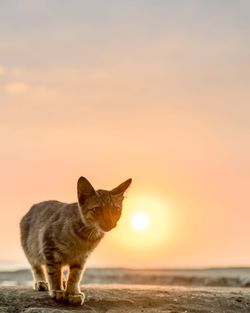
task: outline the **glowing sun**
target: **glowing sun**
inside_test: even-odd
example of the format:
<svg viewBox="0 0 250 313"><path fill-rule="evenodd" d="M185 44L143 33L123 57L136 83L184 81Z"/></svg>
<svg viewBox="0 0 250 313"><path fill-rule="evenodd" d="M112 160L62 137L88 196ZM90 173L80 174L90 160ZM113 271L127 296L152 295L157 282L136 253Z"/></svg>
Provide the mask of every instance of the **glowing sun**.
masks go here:
<svg viewBox="0 0 250 313"><path fill-rule="evenodd" d="M123 215L119 224L119 228L116 229L117 233L116 239L120 247L121 243L129 249L128 251L135 253L137 256L138 251L143 252L150 251L150 253L155 249L161 249L162 245L166 246L167 243L171 243L173 236L173 205L165 199L157 196L151 196L147 194L142 194L132 197L128 197L125 203Z"/></svg>
<svg viewBox="0 0 250 313"><path fill-rule="evenodd" d="M148 215L142 212L140 213L135 213L132 215L131 222L132 227L137 231L142 231L148 229L150 225L150 220Z"/></svg>

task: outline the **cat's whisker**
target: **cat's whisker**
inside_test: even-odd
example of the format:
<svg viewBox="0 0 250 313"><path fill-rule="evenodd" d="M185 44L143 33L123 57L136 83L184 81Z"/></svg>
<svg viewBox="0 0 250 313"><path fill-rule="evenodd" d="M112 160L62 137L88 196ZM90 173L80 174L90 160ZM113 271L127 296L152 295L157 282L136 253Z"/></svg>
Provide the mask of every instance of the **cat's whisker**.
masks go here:
<svg viewBox="0 0 250 313"><path fill-rule="evenodd" d="M93 230L92 228L88 237L89 240L91 240L95 239L96 230L94 227Z"/></svg>
<svg viewBox="0 0 250 313"><path fill-rule="evenodd" d="M88 240L92 240L93 232L95 231L91 230L88 238L90 239Z"/></svg>

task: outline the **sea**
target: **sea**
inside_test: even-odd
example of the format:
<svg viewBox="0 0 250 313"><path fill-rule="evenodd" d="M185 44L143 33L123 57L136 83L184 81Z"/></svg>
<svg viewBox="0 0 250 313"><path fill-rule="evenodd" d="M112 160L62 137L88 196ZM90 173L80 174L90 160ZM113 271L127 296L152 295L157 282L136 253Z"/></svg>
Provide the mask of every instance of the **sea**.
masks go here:
<svg viewBox="0 0 250 313"><path fill-rule="evenodd" d="M234 267L236 268L215 268L193 269L142 269L120 268L87 268L83 277L82 284L124 284L143 285L174 286L186 286L199 287L203 286L216 287L241 287L250 288L250 268ZM27 268L19 268L20 264L6 264L6 266L2 266L0 272L0 286L23 286L32 287L32 276L30 270Z"/></svg>

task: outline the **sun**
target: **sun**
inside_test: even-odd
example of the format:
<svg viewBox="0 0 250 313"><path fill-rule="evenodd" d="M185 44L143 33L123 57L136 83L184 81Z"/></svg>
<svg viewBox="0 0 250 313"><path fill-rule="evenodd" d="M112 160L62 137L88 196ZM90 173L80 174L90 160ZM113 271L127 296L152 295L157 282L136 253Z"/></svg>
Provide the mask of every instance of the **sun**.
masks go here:
<svg viewBox="0 0 250 313"><path fill-rule="evenodd" d="M160 195L141 194L126 198L123 209L123 215L119 223L119 227L116 230L116 236L114 236L118 246L124 245L125 250L138 255L138 250L141 253L145 253L144 257L149 253L158 249L161 251L161 247L169 245L173 242L174 230L174 213L173 215L174 205L169 200ZM141 257L144 254L140 254Z"/></svg>
<svg viewBox="0 0 250 313"><path fill-rule="evenodd" d="M132 216L131 220L131 224L134 230L139 231L143 231L149 228L150 224L150 219L148 214L141 212L139 213L134 213Z"/></svg>

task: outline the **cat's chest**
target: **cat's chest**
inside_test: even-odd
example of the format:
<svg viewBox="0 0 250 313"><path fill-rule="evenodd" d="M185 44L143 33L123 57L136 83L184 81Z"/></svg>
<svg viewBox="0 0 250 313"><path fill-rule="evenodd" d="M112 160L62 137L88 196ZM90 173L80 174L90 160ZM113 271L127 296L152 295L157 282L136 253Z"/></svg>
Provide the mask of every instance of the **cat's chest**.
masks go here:
<svg viewBox="0 0 250 313"><path fill-rule="evenodd" d="M44 238L45 242L45 246L50 244L51 240L52 240L54 245L56 248L54 254L56 261L60 262L64 264L84 263L88 257L91 252L93 251L100 241L104 234L97 231L94 232L93 230L86 232L86 230L82 231L80 226L79 229L75 226L78 224L72 224L74 225L67 224L60 233L55 233L55 229L50 228L47 233L51 234L52 239L48 241L46 235Z"/></svg>
<svg viewBox="0 0 250 313"><path fill-rule="evenodd" d="M76 254L80 254L85 255L86 253L90 253L93 249L93 243L90 242L86 240L78 240L77 242L76 240L74 247L72 247L74 251Z"/></svg>
<svg viewBox="0 0 250 313"><path fill-rule="evenodd" d="M81 263L85 262L89 255L97 245L99 243L95 243L84 240L77 240L73 242L71 242L68 246L68 248L65 254L65 259L66 263Z"/></svg>
<svg viewBox="0 0 250 313"><path fill-rule="evenodd" d="M68 252L68 258L71 259L86 259L88 256L91 250L90 249L90 245L87 243L81 242L83 243L76 243L70 246Z"/></svg>

